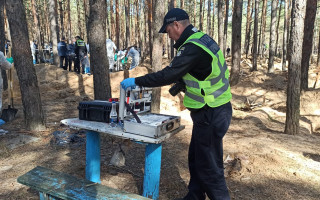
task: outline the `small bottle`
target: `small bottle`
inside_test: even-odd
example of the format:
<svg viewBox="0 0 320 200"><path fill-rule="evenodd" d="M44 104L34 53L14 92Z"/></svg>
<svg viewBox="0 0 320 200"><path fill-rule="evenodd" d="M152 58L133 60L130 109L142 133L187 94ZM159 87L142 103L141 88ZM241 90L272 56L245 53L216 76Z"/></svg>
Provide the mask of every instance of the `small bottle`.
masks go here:
<svg viewBox="0 0 320 200"><path fill-rule="evenodd" d="M116 127L117 125L118 118L116 109L116 105L115 101L112 101L112 108L110 114L110 122L109 120L110 124L110 127Z"/></svg>

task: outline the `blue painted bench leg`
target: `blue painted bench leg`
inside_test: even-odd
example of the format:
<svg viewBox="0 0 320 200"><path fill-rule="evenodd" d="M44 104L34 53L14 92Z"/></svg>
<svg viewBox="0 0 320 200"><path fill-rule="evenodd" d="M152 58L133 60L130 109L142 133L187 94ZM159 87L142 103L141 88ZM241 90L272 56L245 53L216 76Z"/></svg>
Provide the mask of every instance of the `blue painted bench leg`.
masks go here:
<svg viewBox="0 0 320 200"><path fill-rule="evenodd" d="M153 144L149 143L146 147L145 154L145 169L144 173L143 192L143 196L157 200L159 199L159 190L160 176L161 160L162 144Z"/></svg>
<svg viewBox="0 0 320 200"><path fill-rule="evenodd" d="M98 132L92 131L87 131L86 136L86 179L91 181L94 182L100 183L100 135Z"/></svg>
<svg viewBox="0 0 320 200"><path fill-rule="evenodd" d="M57 200L55 198L50 195L40 192L39 191L40 196L40 200Z"/></svg>

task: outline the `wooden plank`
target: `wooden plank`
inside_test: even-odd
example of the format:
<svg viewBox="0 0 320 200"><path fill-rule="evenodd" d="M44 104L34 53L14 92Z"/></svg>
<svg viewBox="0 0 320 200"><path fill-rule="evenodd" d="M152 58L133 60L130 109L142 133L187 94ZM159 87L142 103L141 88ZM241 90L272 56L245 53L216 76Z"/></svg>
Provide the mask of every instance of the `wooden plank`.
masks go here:
<svg viewBox="0 0 320 200"><path fill-rule="evenodd" d="M158 144L169 138L185 128L185 126L181 126L177 129L173 130L173 131L162 136L158 138L152 138L148 137L125 132L119 127L115 127L111 128L108 123L91 121L84 120L80 120L77 118L70 118L72 119L67 119L61 120L61 123L75 129L83 129L100 132L100 133L104 133L118 137L125 139L128 139L140 142L149 143L153 143Z"/></svg>
<svg viewBox="0 0 320 200"><path fill-rule="evenodd" d="M149 199L136 194L132 194L118 190L114 189L86 180L77 178L67 174L49 169L39 166L36 167L22 176L18 177L18 182L22 184L26 185L40 192L46 193L59 198L69 200L109 200L145 200Z"/></svg>

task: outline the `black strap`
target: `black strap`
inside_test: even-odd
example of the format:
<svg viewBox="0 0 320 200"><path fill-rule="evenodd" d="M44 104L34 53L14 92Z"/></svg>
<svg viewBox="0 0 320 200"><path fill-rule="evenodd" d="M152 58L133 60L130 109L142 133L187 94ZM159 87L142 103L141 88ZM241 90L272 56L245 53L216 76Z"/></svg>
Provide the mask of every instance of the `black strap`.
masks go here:
<svg viewBox="0 0 320 200"><path fill-rule="evenodd" d="M132 109L129 104L128 105L125 101L125 105L128 111L129 110L130 111L138 123L141 123L141 121L137 115Z"/></svg>

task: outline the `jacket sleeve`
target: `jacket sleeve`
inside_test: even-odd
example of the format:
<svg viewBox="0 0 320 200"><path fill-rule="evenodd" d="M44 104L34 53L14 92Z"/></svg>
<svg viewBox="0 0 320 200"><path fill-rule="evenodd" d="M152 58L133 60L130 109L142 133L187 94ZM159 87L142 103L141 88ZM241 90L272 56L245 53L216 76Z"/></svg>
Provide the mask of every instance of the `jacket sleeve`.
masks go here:
<svg viewBox="0 0 320 200"><path fill-rule="evenodd" d="M201 48L191 43L188 43L183 46L174 58L170 64L170 65L161 70L157 72L144 75L135 79L135 84L140 86L147 87L158 87L171 84L182 78L184 75L197 66L197 62L201 58L200 54L202 50Z"/></svg>
<svg viewBox="0 0 320 200"><path fill-rule="evenodd" d="M0 51L0 69L7 70L11 68L12 66L12 64L7 61L3 53Z"/></svg>

